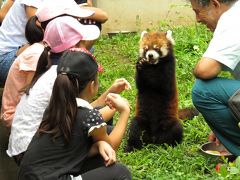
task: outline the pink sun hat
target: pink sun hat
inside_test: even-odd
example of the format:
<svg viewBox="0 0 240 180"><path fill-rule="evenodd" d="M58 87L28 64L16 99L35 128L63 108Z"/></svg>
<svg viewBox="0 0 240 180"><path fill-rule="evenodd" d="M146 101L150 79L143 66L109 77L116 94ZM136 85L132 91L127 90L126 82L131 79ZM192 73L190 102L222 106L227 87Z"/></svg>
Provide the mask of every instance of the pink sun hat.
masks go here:
<svg viewBox="0 0 240 180"><path fill-rule="evenodd" d="M77 19L70 16L62 16L54 19L50 21L46 27L44 34L44 38L43 41L52 49L49 51L56 53L62 52L70 48L75 46L79 41L84 40L93 40L97 39L100 35L100 31L98 27L94 25L84 25L80 23Z"/></svg>
<svg viewBox="0 0 240 180"><path fill-rule="evenodd" d="M73 0L46 0L37 10L35 14L40 22L43 22L54 18L61 15L65 15L64 14L76 17L85 18L83 17L88 17L94 14L95 12L91 10L82 8Z"/></svg>

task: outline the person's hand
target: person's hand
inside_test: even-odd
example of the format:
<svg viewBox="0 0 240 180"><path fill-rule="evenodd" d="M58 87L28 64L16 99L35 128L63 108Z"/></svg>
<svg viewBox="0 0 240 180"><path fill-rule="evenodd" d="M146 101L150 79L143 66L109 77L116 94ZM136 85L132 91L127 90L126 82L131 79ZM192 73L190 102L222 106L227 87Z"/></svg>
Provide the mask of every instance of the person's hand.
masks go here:
<svg viewBox="0 0 240 180"><path fill-rule="evenodd" d="M104 141L99 141L98 143L99 153L103 158L105 162L105 165L108 166L115 163L116 161L116 154L112 147L106 142Z"/></svg>
<svg viewBox="0 0 240 180"><path fill-rule="evenodd" d="M218 147L220 144L221 144L219 140L212 131L211 131L208 138L209 140L209 142L215 142Z"/></svg>
<svg viewBox="0 0 240 180"><path fill-rule="evenodd" d="M121 113L121 112L125 111L129 112L130 111L130 107L129 103L126 99L121 97L119 94L109 93L106 98L106 100L105 100L107 105L112 109L116 109L117 111Z"/></svg>
<svg viewBox="0 0 240 180"><path fill-rule="evenodd" d="M129 82L124 78L122 78L115 80L115 81L109 89L108 88L109 93L113 93L120 94L122 91L131 89L131 86Z"/></svg>

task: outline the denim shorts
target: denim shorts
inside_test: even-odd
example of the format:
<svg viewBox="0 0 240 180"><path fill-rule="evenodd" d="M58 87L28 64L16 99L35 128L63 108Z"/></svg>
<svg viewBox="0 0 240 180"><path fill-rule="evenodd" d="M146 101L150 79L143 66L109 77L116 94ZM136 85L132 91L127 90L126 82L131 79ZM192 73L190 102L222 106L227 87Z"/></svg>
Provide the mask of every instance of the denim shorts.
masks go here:
<svg viewBox="0 0 240 180"><path fill-rule="evenodd" d="M16 58L16 54L18 49L16 49L12 51L4 54L2 55L0 55L0 87L3 87L5 83L9 70L12 64Z"/></svg>

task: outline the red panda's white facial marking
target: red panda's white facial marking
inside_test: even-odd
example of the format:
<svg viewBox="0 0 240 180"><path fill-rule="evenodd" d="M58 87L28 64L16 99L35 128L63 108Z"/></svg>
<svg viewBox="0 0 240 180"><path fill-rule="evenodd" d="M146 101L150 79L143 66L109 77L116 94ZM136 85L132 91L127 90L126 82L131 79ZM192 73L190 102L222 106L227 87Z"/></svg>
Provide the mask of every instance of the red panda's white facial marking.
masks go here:
<svg viewBox="0 0 240 180"><path fill-rule="evenodd" d="M149 33L145 31L142 32L140 42L139 54L142 59L140 60L141 62L140 63L156 64L160 61L165 57L167 56L171 47L174 43L174 41L172 37L172 33L170 30L165 33L163 32L155 32Z"/></svg>
<svg viewBox="0 0 240 180"><path fill-rule="evenodd" d="M166 38L170 41L172 45L175 45L175 42L172 36L172 31L170 30L168 30L166 36Z"/></svg>
<svg viewBox="0 0 240 180"><path fill-rule="evenodd" d="M162 58L168 55L168 47L166 43L165 45L163 45L160 49L157 45L153 45L153 48L148 48L148 46L143 47L145 48L140 49L140 57L144 59L143 61L147 62L151 64L157 64L161 58Z"/></svg>
<svg viewBox="0 0 240 180"><path fill-rule="evenodd" d="M168 51L168 46L169 45L165 44L160 48L160 50L162 53L161 59L162 58L168 55L169 49Z"/></svg>
<svg viewBox="0 0 240 180"><path fill-rule="evenodd" d="M153 50L148 50L145 55L146 60L150 63L153 64L157 64L158 62L158 58L159 60L160 55L157 51Z"/></svg>

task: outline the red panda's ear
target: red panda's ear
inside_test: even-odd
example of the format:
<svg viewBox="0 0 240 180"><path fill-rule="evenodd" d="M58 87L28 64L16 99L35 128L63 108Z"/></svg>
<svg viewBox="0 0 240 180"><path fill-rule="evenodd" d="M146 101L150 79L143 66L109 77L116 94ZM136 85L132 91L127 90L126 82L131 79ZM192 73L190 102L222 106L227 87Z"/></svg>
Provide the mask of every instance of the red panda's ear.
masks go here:
<svg viewBox="0 0 240 180"><path fill-rule="evenodd" d="M172 36L172 32L173 31L169 30L166 32L166 38L170 41L172 45L175 45L175 42Z"/></svg>
<svg viewBox="0 0 240 180"><path fill-rule="evenodd" d="M140 40L142 40L143 36L147 33L147 31L143 31L141 34Z"/></svg>

